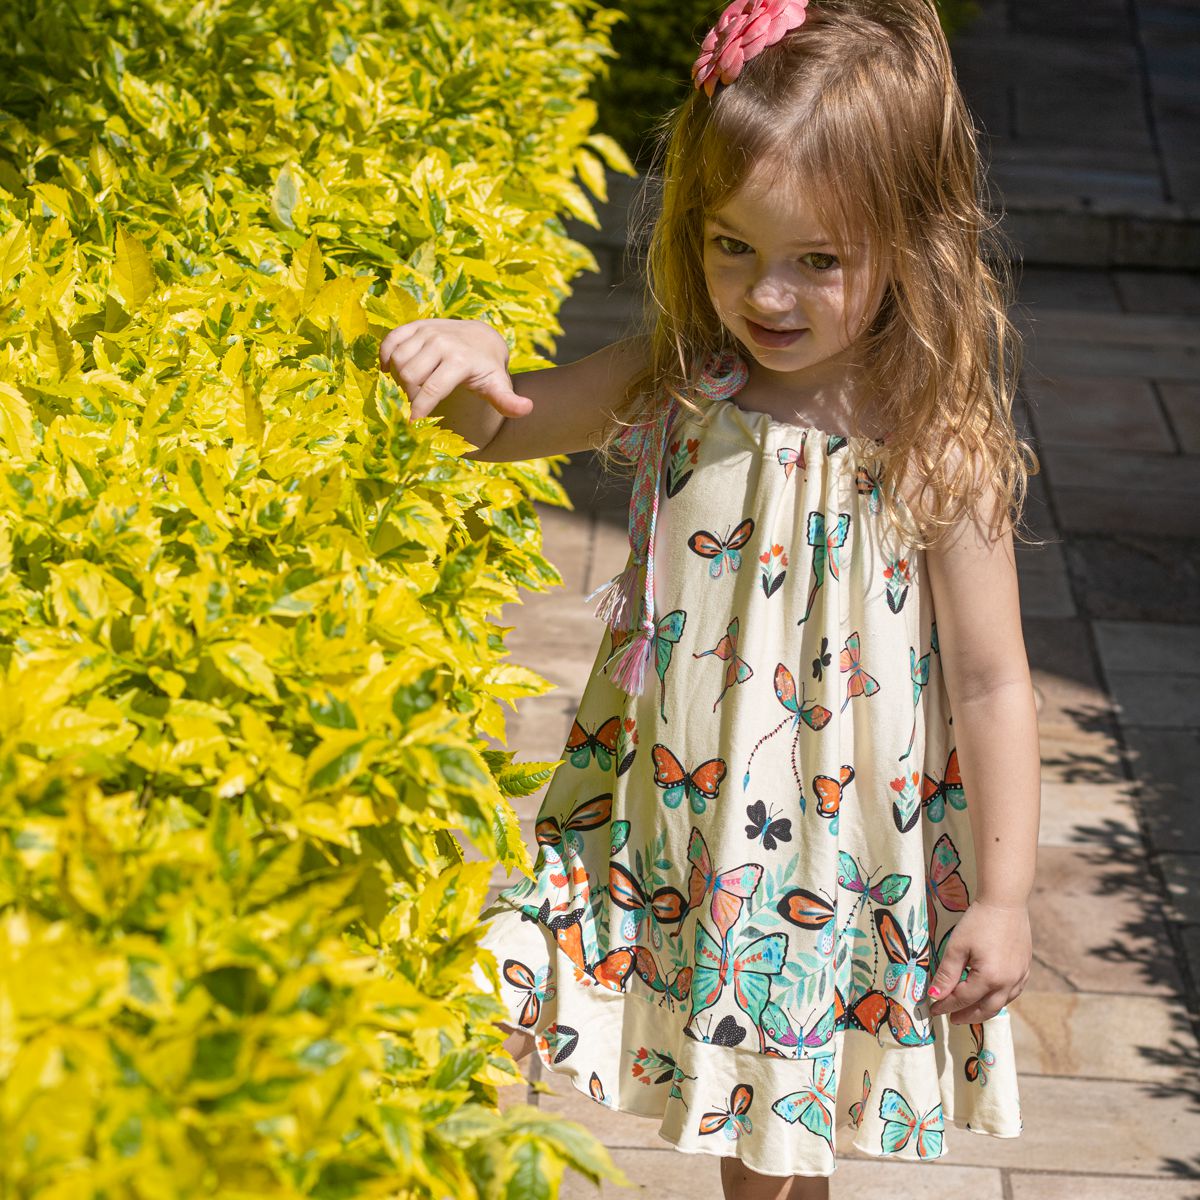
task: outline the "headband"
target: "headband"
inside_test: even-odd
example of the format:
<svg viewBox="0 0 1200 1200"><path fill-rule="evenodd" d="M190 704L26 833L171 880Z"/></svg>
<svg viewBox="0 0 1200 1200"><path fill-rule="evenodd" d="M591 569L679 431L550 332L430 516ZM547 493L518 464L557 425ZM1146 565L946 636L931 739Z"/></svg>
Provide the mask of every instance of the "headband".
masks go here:
<svg viewBox="0 0 1200 1200"><path fill-rule="evenodd" d="M711 99L718 83L729 84L736 79L745 63L764 49L780 41L791 30L804 23L807 0L735 0L722 13L716 25L705 38L692 70L695 87L703 89Z"/></svg>

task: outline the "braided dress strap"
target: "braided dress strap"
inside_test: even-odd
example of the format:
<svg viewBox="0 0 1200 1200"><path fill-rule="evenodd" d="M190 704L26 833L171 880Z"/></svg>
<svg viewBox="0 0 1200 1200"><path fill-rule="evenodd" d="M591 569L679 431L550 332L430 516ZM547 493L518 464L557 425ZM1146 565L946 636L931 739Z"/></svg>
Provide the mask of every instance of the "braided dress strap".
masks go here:
<svg viewBox="0 0 1200 1200"><path fill-rule="evenodd" d="M591 594L587 600L602 596L595 615L606 621L614 633L614 650L604 666L612 668L610 679L623 690L634 695L641 693L656 631L654 592L654 544L667 444L680 408L673 397L660 418L651 424L632 426L619 436L617 444L627 456L638 460L629 513L630 562L622 572ZM749 374L745 362L733 352L707 358L694 389L700 400L722 400L734 395L745 383ZM640 583L642 593L639 605L635 599ZM620 632L627 632L630 636L618 638Z"/></svg>

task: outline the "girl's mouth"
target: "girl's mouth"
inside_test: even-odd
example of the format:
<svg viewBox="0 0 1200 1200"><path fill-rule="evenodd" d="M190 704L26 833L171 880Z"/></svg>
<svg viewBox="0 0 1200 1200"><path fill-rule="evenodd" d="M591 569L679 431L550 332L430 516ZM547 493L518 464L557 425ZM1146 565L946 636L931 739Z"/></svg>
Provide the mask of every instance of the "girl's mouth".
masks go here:
<svg viewBox="0 0 1200 1200"><path fill-rule="evenodd" d="M746 323L751 336L758 345L770 348L778 348L788 346L800 338L808 330L804 329L782 330L772 330L757 324L747 318Z"/></svg>

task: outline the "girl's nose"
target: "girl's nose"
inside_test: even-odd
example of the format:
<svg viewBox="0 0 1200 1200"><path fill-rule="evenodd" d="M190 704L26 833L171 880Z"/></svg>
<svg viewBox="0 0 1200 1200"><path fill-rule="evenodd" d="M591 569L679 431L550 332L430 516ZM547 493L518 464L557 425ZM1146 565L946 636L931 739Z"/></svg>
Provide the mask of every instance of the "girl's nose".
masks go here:
<svg viewBox="0 0 1200 1200"><path fill-rule="evenodd" d="M751 281L747 294L748 299L755 308L765 315L773 312L784 313L792 311L796 305L794 290L778 271L763 270Z"/></svg>

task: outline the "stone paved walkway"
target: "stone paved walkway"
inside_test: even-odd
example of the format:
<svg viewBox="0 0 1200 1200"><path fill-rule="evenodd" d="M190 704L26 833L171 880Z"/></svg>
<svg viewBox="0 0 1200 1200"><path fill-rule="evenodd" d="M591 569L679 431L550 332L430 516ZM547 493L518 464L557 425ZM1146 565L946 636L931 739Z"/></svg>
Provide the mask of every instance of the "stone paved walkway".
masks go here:
<svg viewBox="0 0 1200 1200"><path fill-rule="evenodd" d="M1036 962L1027 989L1013 1005L1025 1130L1018 1140L992 1139L951 1128L945 1162L916 1166L843 1156L833 1184L834 1196L964 1194L982 1200L1200 1200L1200 796L1200 274L1139 269L1086 270L1047 266L1035 240L1025 244L1018 316L1028 344L1017 417L1042 457L1043 474L1033 479L1026 522L1047 545L1017 550L1024 629L1037 694L1043 764L1043 814L1033 915ZM1197 94L1171 72L1195 50L1196 4L1013 0L983 5L990 19L1045 43L1038 55L1006 41L1002 60L1020 99L1021 80L1040 79L1042 101L1014 109L1045 134L1040 153L1013 157L1009 178L1036 182L1048 204L1086 178L1102 191L1111 169L1131 195L1155 177L1170 184L1162 203L1195 198L1200 177L1163 111L1194 112ZM506 609L511 656L557 684L555 692L524 702L510 721L510 743L523 759L556 759L562 747L602 630L582 598L624 563L626 495L599 478L589 456L577 456L563 474L575 511L540 507L548 554L564 574L566 587ZM631 1178L654 1199L720 1197L717 1164L707 1156L682 1156L657 1137L653 1122L603 1109L531 1064L531 1085L508 1091L582 1123L602 1137ZM627 333L635 300L620 270L625 218L616 192L598 231L572 227L596 249L603 274L583 277L563 309L558 361L569 362ZM1128 90L1130 62L1152 75L1157 142L1120 141L1132 93L1102 109L1075 103L1071 87L1111 51L1111 76L1087 76ZM529 844L541 793L518 805ZM577 1178L564 1184L563 1197L590 1197L592 1186ZM1072 120L1040 111L1046 105L1075 113ZM1065 194L1061 212L1079 207Z"/></svg>

